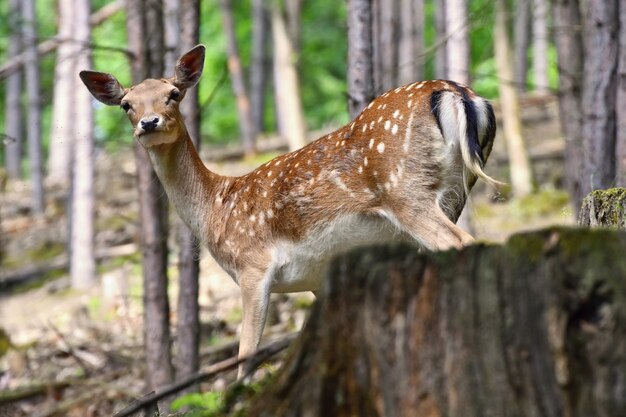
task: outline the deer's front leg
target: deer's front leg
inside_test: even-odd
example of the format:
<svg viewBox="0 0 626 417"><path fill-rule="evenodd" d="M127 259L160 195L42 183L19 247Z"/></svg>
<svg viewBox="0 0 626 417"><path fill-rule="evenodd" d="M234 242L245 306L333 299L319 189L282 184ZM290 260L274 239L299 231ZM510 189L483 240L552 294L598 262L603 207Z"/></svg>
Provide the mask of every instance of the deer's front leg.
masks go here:
<svg viewBox="0 0 626 417"><path fill-rule="evenodd" d="M241 289L243 311L242 328L239 349L239 357L250 355L257 350L266 320L270 295L270 288L269 283L272 281L266 277L264 271L254 270L250 270L242 274L239 282ZM238 379L244 376L245 365L241 364L238 370Z"/></svg>

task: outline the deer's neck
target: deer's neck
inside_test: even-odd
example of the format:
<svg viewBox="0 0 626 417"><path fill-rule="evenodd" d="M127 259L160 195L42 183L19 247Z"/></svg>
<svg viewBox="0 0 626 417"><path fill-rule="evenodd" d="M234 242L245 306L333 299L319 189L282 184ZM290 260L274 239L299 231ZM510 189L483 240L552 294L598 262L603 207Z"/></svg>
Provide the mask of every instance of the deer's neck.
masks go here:
<svg viewBox="0 0 626 417"><path fill-rule="evenodd" d="M174 144L159 145L149 148L148 151L157 175L162 183L169 198L181 218L201 240L206 239L208 231L207 226L209 221L211 204L215 191L224 178L208 170L201 160L189 136L184 132Z"/></svg>

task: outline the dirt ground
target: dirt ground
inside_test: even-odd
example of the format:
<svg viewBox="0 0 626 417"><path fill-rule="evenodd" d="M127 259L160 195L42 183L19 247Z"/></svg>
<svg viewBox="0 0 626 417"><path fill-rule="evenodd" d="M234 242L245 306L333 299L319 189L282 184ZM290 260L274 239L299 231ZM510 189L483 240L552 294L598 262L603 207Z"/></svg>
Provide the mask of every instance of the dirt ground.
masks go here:
<svg viewBox="0 0 626 417"><path fill-rule="evenodd" d="M28 183L11 181L0 197L0 229L4 253L0 265L0 416L11 415L108 415L114 408L144 394L141 360L141 282L137 238L137 202L134 181L135 171L131 152L110 155L100 152L97 158L97 248L102 255L98 265L100 285L90 291L78 292L69 288L69 279L63 271L68 226L64 211L66 203L64 190L53 187L47 197L47 210L44 218L33 219L28 212ZM479 240L501 242L513 233L558 224L573 224L575 213L562 189L563 165L561 157L563 144L558 128L556 100L550 99L533 102L523 108L525 136L530 150L538 193L522 199L511 199L506 190L498 192L479 183L472 193L471 213L473 233ZM201 308L203 365L216 358L215 353L237 339L241 314L238 288L204 250L201 256L200 298ZM266 335L281 334L299 329L305 320L307 309L314 300L310 293L274 296ZM508 177L506 150L502 138L498 137L486 171L492 176L506 181ZM245 173L278 153L268 153L253 161L209 163L210 168L219 173L233 175ZM173 307L172 322L176 320L175 302L177 290L175 236L172 232L170 263L170 299ZM3 405L1 393L38 385L44 386L24 401ZM2 284L13 274L28 267L39 269L38 277L27 284L8 287ZM233 379L233 374L229 374L202 387L218 390ZM85 395L100 395L98 403L79 399ZM179 222L172 209L171 217L174 233ZM207 161L212 150L208 149L202 153ZM50 381L69 382L56 387Z"/></svg>

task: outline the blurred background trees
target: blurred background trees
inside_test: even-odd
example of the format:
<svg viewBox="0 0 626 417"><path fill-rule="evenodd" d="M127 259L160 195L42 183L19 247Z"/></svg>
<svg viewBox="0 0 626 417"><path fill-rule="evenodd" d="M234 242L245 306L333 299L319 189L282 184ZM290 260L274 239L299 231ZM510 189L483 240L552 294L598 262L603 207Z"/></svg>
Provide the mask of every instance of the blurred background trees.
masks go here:
<svg viewBox="0 0 626 417"><path fill-rule="evenodd" d="M55 219L59 212L69 218L66 238L73 288L87 288L97 283L94 216L99 207L94 192L94 170L98 160L127 151L134 141L128 125L119 111L94 103L76 77L79 70L89 68L114 73L125 86L149 77L172 76L175 58L200 41L208 46L204 75L198 87L188 92L183 108L188 128L197 147L231 146L255 164L268 138L278 140L274 150L294 149L325 132L348 122L380 92L419 79L448 78L471 86L480 94L494 101L502 127L497 142L508 145L500 158L507 162L499 178L511 182L513 198L522 198L542 186L533 172L531 138L524 137L520 111L525 105L557 99L564 147L558 151L565 170L550 185L567 190L575 211L588 191L626 183L626 8L621 0L345 0L240 0L7 0L0 5L0 60L0 101L1 165L12 183L29 190L28 214L40 219ZM151 368L148 383L156 387L198 368L198 245L181 223L169 227L166 198L142 149L135 144L139 194L145 313L147 351L153 362L177 365ZM178 298L176 341L172 342L168 297L169 252L176 245L181 291ZM176 241L168 240L170 227L178 231ZM171 360L170 346L175 345L177 360ZM48 196L48 190L63 198Z"/></svg>

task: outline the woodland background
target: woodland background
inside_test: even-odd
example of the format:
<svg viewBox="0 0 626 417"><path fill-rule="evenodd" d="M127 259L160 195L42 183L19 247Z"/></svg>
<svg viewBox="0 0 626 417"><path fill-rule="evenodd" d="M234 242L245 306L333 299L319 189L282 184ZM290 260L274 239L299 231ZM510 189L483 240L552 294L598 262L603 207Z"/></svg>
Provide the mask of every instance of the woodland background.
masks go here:
<svg viewBox="0 0 626 417"><path fill-rule="evenodd" d="M201 41L208 47L204 73L198 88L185 101L186 120L206 162L219 173L239 175L284 151L296 148L347 122L378 93L417 79L445 78L467 84L494 103L499 123L495 149L486 170L511 186L498 191L478 186L460 222L480 238L502 241L513 232L550 224L572 224L583 197L592 190L626 184L626 8L620 0L347 0L252 0L248 1L208 0L5 0L0 3L0 109L0 288L1 294L0 391L29 393L8 402L16 414L84 412L103 413L136 396L198 372L200 365L233 353L240 315L235 286L199 248L170 209L143 153L133 141L129 125L120 110L95 103L79 80L77 71L89 69L112 73L126 86L145 78L171 75L175 58ZM282 334L300 327L311 298L306 295L276 297L273 333ZM220 390L232 375L211 380L202 390ZM95 392L107 392L97 406L86 401ZM87 393L82 402L66 391Z"/></svg>

